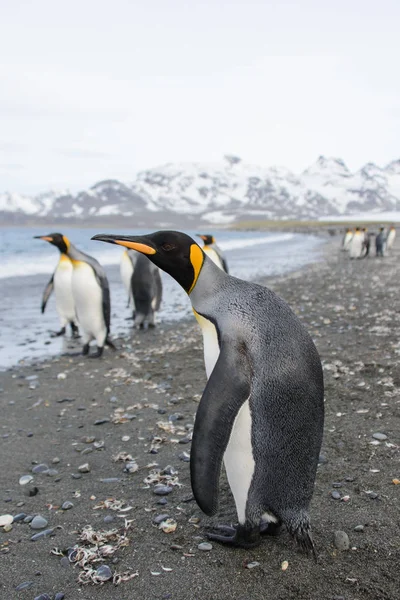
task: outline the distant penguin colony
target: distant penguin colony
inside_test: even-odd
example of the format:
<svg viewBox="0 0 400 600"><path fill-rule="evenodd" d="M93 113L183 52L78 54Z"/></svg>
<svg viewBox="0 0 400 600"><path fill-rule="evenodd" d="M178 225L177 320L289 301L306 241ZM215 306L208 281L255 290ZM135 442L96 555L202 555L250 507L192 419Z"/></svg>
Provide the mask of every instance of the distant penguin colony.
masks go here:
<svg viewBox="0 0 400 600"><path fill-rule="evenodd" d="M179 232L163 231L143 236L97 235L92 239L121 245L146 255L149 260L172 276L188 294L203 334L205 364L208 380L196 414L190 460L192 489L198 505L208 515L215 514L218 504L219 477L223 460L234 499L239 523L237 527L222 526L208 536L211 540L248 548L259 544L262 533L276 535L283 524L303 549L314 551L310 525L309 506L312 496L322 438L324 414L322 366L317 351L308 333L286 303L267 288L232 277L218 267L189 236Z"/></svg>
<svg viewBox="0 0 400 600"><path fill-rule="evenodd" d="M392 224L387 232L384 226L381 226L378 233L371 232L365 227L361 228L357 226L353 232L351 228L347 228L342 239L341 247L342 251L348 251L350 259L365 258L370 256L371 242L371 238L375 236L375 241L376 257L383 257L389 254L389 252L393 246L396 236L396 229Z"/></svg>
<svg viewBox="0 0 400 600"><path fill-rule="evenodd" d="M67 247L61 234L52 234L48 236L35 236L35 239L41 239L55 245L60 250L60 257L56 268L44 291L42 301L41 310L44 314L47 303L54 289L56 304L56 308L61 325L61 329L53 335L56 336L65 335L67 325L70 325L73 337L79 337L78 328L76 323L75 304L72 292L72 279L73 267L70 259L67 254Z"/></svg>
<svg viewBox="0 0 400 600"><path fill-rule="evenodd" d="M104 270L96 259L80 251L71 243L67 237L59 233L39 237L58 247L61 252L67 256L73 266L71 282L72 295L75 307L75 315L82 332L83 348L82 355L88 355L91 340L96 340L97 346L97 351L89 356L92 358L101 357L105 344L115 348L109 337L110 327L110 295L108 281Z"/></svg>
<svg viewBox="0 0 400 600"><path fill-rule="evenodd" d="M208 257L221 269L228 273L228 267L226 259L224 255L221 250L216 243L214 236L207 234L197 234L204 242L203 250Z"/></svg>

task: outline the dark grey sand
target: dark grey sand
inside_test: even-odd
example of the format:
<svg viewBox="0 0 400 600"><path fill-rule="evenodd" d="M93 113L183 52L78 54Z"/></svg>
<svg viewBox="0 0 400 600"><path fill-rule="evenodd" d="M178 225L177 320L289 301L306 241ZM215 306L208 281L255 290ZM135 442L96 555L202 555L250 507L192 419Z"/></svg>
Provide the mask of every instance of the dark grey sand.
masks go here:
<svg viewBox="0 0 400 600"><path fill-rule="evenodd" d="M313 336L324 363L326 390L326 429L311 512L319 563L301 553L286 533L266 540L255 550L232 549L214 544L210 552L197 549L210 522L190 499L189 464L178 457L191 446L177 442L187 437L205 382L200 332L194 322L181 323L176 328L161 326L155 331L134 333L132 349L125 349L122 339L117 354L107 350L102 361L65 357L30 366L19 366L1 375L0 480L0 514L42 514L54 529L54 536L31 542L34 532L27 523L14 523L11 532L0 531L0 598L6 600L64 592L66 600L88 599L259 600L326 600L342 598L349 600L395 600L400 598L399 572L400 558L399 502L400 486L392 482L400 477L400 299L398 291L398 250L384 260L373 258L351 262L331 245L325 261L308 267L301 272L265 282L290 303ZM139 573L135 578L116 587L109 581L103 585L81 585L76 581L81 570L78 566L61 566L61 556L50 554L53 548L64 550L78 543L78 532L90 524L96 531L124 527L122 512L93 508L108 498L126 501L131 508L124 515L130 522L129 543L106 561L113 571ZM181 486L175 486L165 506L158 505L153 485L144 484L153 464L175 466ZM47 464L58 471L53 477L41 473L33 477L38 494L29 498L18 482L21 475L29 474L35 462ZM226 481L222 476L220 512L212 522L235 522L235 512ZM165 533L152 523L155 515L167 514L178 523L175 532ZM125 451L135 458L140 470L127 475L122 462L113 462L113 456ZM350 550L340 552L334 545L334 533L341 530L349 534ZM136 418L120 423L93 424L127 412ZM173 422L176 431L164 431L157 423L168 423L169 416L179 412L183 419ZM154 435L163 439L157 454L149 454ZM71 478L85 462L91 468L78 479ZM14 587L26 581L34 582L31 588L17 593ZM89 437L104 441L104 449L95 449ZM63 512L59 507L68 499L74 506ZM387 440L374 440L373 433L385 433ZM110 525L102 521L107 514L116 517ZM100 481L106 478L119 478L110 484ZM288 569L282 570L282 561L288 561ZM258 563L251 570L245 566L253 562Z"/></svg>

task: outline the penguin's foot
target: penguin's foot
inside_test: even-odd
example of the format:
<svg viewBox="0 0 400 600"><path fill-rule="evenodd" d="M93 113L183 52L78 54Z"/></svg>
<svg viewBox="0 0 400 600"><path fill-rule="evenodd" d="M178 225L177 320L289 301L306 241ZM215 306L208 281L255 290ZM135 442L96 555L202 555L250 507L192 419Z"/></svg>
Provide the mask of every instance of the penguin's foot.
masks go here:
<svg viewBox="0 0 400 600"><path fill-rule="evenodd" d="M74 324L76 323L71 322L70 325L71 326L72 338L76 339L80 337L78 327Z"/></svg>
<svg viewBox="0 0 400 600"><path fill-rule="evenodd" d="M280 522L274 523L276 522L262 522L260 526L260 534L263 535L273 536L274 537L279 535L282 533L283 527L282 523Z"/></svg>
<svg viewBox="0 0 400 600"><path fill-rule="evenodd" d="M97 347L97 351L89 356L89 358L100 358L102 356L104 348L104 346L102 347Z"/></svg>
<svg viewBox="0 0 400 600"><path fill-rule="evenodd" d="M64 335L65 335L66 331L66 329L64 326L62 329L57 332L53 332L51 335L52 338L57 337Z"/></svg>
<svg viewBox="0 0 400 600"><path fill-rule="evenodd" d="M213 529L221 532L221 534L213 533L207 533L206 535L208 539L216 542L243 548L252 548L257 546L261 543L260 531L258 527L250 527L240 524L235 527L231 526L221 525L214 526Z"/></svg>
<svg viewBox="0 0 400 600"><path fill-rule="evenodd" d="M89 353L89 343L88 343L84 345L82 350L82 354L83 356L87 356Z"/></svg>

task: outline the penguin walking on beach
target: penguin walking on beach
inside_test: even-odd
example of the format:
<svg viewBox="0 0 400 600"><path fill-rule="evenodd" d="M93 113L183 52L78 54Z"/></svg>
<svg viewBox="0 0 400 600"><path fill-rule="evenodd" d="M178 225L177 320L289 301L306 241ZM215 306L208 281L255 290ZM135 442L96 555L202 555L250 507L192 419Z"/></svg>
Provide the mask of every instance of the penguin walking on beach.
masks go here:
<svg viewBox="0 0 400 600"><path fill-rule="evenodd" d="M385 246L386 240L385 231L383 227L381 227L378 234L377 234L375 239L376 251L376 256L379 257L384 257Z"/></svg>
<svg viewBox="0 0 400 600"><path fill-rule="evenodd" d="M351 228L347 228L342 240L342 251L349 251L351 240L353 236L353 232L352 232Z"/></svg>
<svg viewBox="0 0 400 600"><path fill-rule="evenodd" d="M54 245L60 250L60 257L56 268L50 280L45 288L42 299L41 309L42 315L45 311L47 303L54 289L56 304L56 308L62 328L51 336L53 337L65 335L67 326L70 325L73 338L79 337L78 328L76 324L75 305L72 293L72 279L73 267L71 261L67 255L67 248L62 238L61 234L53 234L50 236L35 236L35 239L41 239Z"/></svg>
<svg viewBox="0 0 400 600"><path fill-rule="evenodd" d="M131 282L132 276L136 263L139 254L132 250L126 250L121 254L120 269L120 273L122 281L127 293L128 297L128 301L127 306L129 306L131 303L133 307L133 313L135 312L135 308L133 303Z"/></svg>
<svg viewBox="0 0 400 600"><path fill-rule="evenodd" d="M394 226L392 225L389 229L389 231L386 238L386 250L387 252L390 251L393 246L395 240L396 234L396 230Z"/></svg>
<svg viewBox="0 0 400 600"><path fill-rule="evenodd" d="M201 238L204 242L203 250L216 265L227 273L228 273L228 267L226 259L223 253L219 247L216 243L214 236L207 234L195 234Z"/></svg>
<svg viewBox="0 0 400 600"><path fill-rule="evenodd" d="M203 334L205 364L208 380L198 408L194 426L190 461L192 489L198 505L209 516L217 511L220 470L223 460L236 507L239 523L237 527L216 526L217 532L207 534L211 540L236 546L251 547L259 544L262 533L275 535L283 524L304 550L314 550L308 509L312 496L323 432L324 406L323 374L319 356L311 338L299 320L284 301L267 288L232 277L219 268L188 235L172 231L162 231L143 236L97 235L92 239L121 245L145 254L153 263L171 275L188 294Z"/></svg>
<svg viewBox="0 0 400 600"><path fill-rule="evenodd" d="M100 357L106 344L115 350L114 345L109 338L110 324L110 294L108 281L104 270L96 259L78 250L65 235L58 233L41 237L55 245L65 253L71 261L73 269L72 276L72 295L74 300L76 317L82 331L83 345L82 355L88 355L91 340L96 340L98 350L89 357L93 358Z"/></svg>
<svg viewBox="0 0 400 600"><path fill-rule="evenodd" d="M131 278L131 292L135 308L134 321L134 327L138 329L146 327L155 327L155 314L160 308L162 297L162 283L159 268L153 263L143 254L138 253L137 260Z"/></svg>
<svg viewBox="0 0 400 600"><path fill-rule="evenodd" d="M363 258L369 256L371 239L370 241L370 233L369 233L367 228L363 228L362 231L364 238L363 240L362 255Z"/></svg>
<svg viewBox="0 0 400 600"><path fill-rule="evenodd" d="M362 255L363 250L364 236L359 227L356 227L355 231L350 243L349 255L351 259L360 258Z"/></svg>

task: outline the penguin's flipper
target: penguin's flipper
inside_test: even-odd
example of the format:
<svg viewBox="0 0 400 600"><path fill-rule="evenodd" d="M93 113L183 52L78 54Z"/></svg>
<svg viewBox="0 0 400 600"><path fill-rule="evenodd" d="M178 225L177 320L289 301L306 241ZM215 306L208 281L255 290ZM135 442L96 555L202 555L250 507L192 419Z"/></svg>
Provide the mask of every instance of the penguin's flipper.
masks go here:
<svg viewBox="0 0 400 600"><path fill-rule="evenodd" d="M227 262L224 256L222 254L221 256L221 260L224 270L228 275L229 273Z"/></svg>
<svg viewBox="0 0 400 600"><path fill-rule="evenodd" d="M54 287L54 274L53 274L46 287L43 294L41 308L42 315L45 311L46 305Z"/></svg>
<svg viewBox="0 0 400 600"><path fill-rule="evenodd" d="M241 407L250 396L251 369L247 354L245 345L235 340L230 340L222 343L219 357L206 386L197 411L193 433L190 463L191 479L192 488L196 501L203 512L210 516L216 513L218 502L219 478L223 456L227 447L235 419Z"/></svg>

